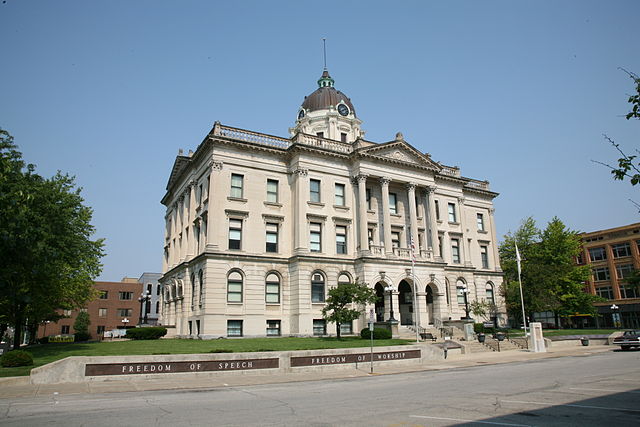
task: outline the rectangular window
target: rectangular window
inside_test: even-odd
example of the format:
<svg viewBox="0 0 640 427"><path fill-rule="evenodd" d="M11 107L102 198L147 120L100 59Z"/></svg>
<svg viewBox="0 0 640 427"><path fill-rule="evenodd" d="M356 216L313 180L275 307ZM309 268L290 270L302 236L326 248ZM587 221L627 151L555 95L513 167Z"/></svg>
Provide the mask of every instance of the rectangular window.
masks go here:
<svg viewBox="0 0 640 427"><path fill-rule="evenodd" d="M440 213L439 202L438 200L434 200L435 208L436 220L440 221Z"/></svg>
<svg viewBox="0 0 640 427"><path fill-rule="evenodd" d="M452 260L453 263L460 263L460 255L459 240L457 239L451 239Z"/></svg>
<svg viewBox="0 0 640 427"><path fill-rule="evenodd" d="M321 252L321 237L322 225L319 223L310 223L310 252Z"/></svg>
<svg viewBox="0 0 640 427"><path fill-rule="evenodd" d="M278 203L278 186L279 182L277 180L269 179L267 181L267 202L274 203Z"/></svg>
<svg viewBox="0 0 640 427"><path fill-rule="evenodd" d="M243 336L243 321L241 320L228 320L227 323L227 336L232 337L239 337Z"/></svg>
<svg viewBox="0 0 640 427"><path fill-rule="evenodd" d="M101 325L98 325L97 327L97 331L96 331L99 336L103 334L104 334L105 330L105 326Z"/></svg>
<svg viewBox="0 0 640 427"><path fill-rule="evenodd" d="M101 290L99 295L99 299L108 299L108 291Z"/></svg>
<svg viewBox="0 0 640 427"><path fill-rule="evenodd" d="M394 231L391 232L392 246L394 248L399 248L400 246L400 232Z"/></svg>
<svg viewBox="0 0 640 427"><path fill-rule="evenodd" d="M389 209L391 214L396 214L398 213L397 204L397 195L394 193L389 193Z"/></svg>
<svg viewBox="0 0 640 427"><path fill-rule="evenodd" d="M595 281L599 281L610 280L610 275L609 268L607 267L601 267L597 268L594 268L593 271L594 279Z"/></svg>
<svg viewBox="0 0 640 427"><path fill-rule="evenodd" d="M371 189L366 189L366 200L367 210L372 210L371 199Z"/></svg>
<svg viewBox="0 0 640 427"><path fill-rule="evenodd" d="M588 250L590 259L592 262L596 261L607 260L605 248L604 247L600 247L598 248L589 248Z"/></svg>
<svg viewBox="0 0 640 427"><path fill-rule="evenodd" d="M314 319L313 322L313 335L318 336L326 335L326 323L324 319Z"/></svg>
<svg viewBox="0 0 640 427"><path fill-rule="evenodd" d="M228 244L230 249L241 249L242 233L242 220L236 219L229 219L229 240Z"/></svg>
<svg viewBox="0 0 640 427"><path fill-rule="evenodd" d="M621 280L627 278L633 273L634 269L634 268L633 264L618 264L620 265L616 265L617 278Z"/></svg>
<svg viewBox="0 0 640 427"><path fill-rule="evenodd" d="M68 325L62 325L61 328L61 334L69 334L70 332L70 326Z"/></svg>
<svg viewBox="0 0 640 427"><path fill-rule="evenodd" d="M266 335L269 336L280 336L281 334L281 321L279 320L267 320Z"/></svg>
<svg viewBox="0 0 640 427"><path fill-rule="evenodd" d="M601 297L610 300L614 299L613 288L610 286L603 286L601 287L597 287L596 290L596 294Z"/></svg>
<svg viewBox="0 0 640 427"><path fill-rule="evenodd" d="M622 285L621 284L620 289L621 298L626 298L624 299L633 298L638 298L638 290L634 286L628 285Z"/></svg>
<svg viewBox="0 0 640 427"><path fill-rule="evenodd" d="M352 322L345 322L347 323L343 323L340 325L340 329L341 335L349 335L353 333L352 326Z"/></svg>
<svg viewBox="0 0 640 427"><path fill-rule="evenodd" d="M99 317L106 317L107 315L107 308L99 308L98 313Z"/></svg>
<svg viewBox="0 0 640 427"><path fill-rule="evenodd" d="M236 272L236 275L232 275L228 278L228 282L227 301L233 303L242 303L243 297L243 283L241 277ZM239 277L234 277L237 275Z"/></svg>
<svg viewBox="0 0 640 427"><path fill-rule="evenodd" d="M321 138L324 138L324 132L316 132L316 135Z"/></svg>
<svg viewBox="0 0 640 427"><path fill-rule="evenodd" d="M243 182L244 176L239 174L232 174L231 177L231 191L230 196L234 198L243 198Z"/></svg>
<svg viewBox="0 0 640 427"><path fill-rule="evenodd" d="M133 313L133 309L129 308L120 308L116 310L119 317L131 317Z"/></svg>
<svg viewBox="0 0 640 427"><path fill-rule="evenodd" d="M126 292L120 291L119 294L119 299L122 300L132 300L133 298L133 292Z"/></svg>
<svg viewBox="0 0 640 427"><path fill-rule="evenodd" d="M343 133L345 132L341 133L341 142L346 143L347 141L347 133Z"/></svg>
<svg viewBox="0 0 640 427"><path fill-rule="evenodd" d="M480 252L481 256L482 268L487 269L489 268L488 253L488 247L483 245L484 246L480 246Z"/></svg>
<svg viewBox="0 0 640 427"><path fill-rule="evenodd" d="M72 312L71 310L63 310L63 315L67 317L71 316Z"/></svg>
<svg viewBox="0 0 640 427"><path fill-rule="evenodd" d="M266 223L266 252L274 253L278 252L278 223Z"/></svg>
<svg viewBox="0 0 640 427"><path fill-rule="evenodd" d="M456 213L455 204L453 203L448 203L448 221L452 223L456 223L457 221L457 217Z"/></svg>
<svg viewBox="0 0 640 427"><path fill-rule="evenodd" d="M458 286L457 289L457 301L459 305L465 305L465 291L464 287L460 286Z"/></svg>
<svg viewBox="0 0 640 427"><path fill-rule="evenodd" d="M626 257L631 256L631 251L629 243L621 243L623 244L618 244L612 245L612 250L614 259L615 258Z"/></svg>
<svg viewBox="0 0 640 427"><path fill-rule="evenodd" d="M336 226L336 254L347 254L347 230L346 226Z"/></svg>
<svg viewBox="0 0 640 427"><path fill-rule="evenodd" d="M370 246L374 245L374 229L370 228L368 230L368 241Z"/></svg>
<svg viewBox="0 0 640 427"><path fill-rule="evenodd" d="M202 200L203 192L203 184L199 184L198 188L197 197L197 201L198 205L201 204Z"/></svg>
<svg viewBox="0 0 640 427"><path fill-rule="evenodd" d="M310 201L316 203L320 203L321 201L321 181L319 180L314 179L310 179Z"/></svg>
<svg viewBox="0 0 640 427"><path fill-rule="evenodd" d="M345 206L345 185L343 184L336 183L335 186L335 205L338 206Z"/></svg>
<svg viewBox="0 0 640 427"><path fill-rule="evenodd" d="M477 213L477 227L478 231L485 231L484 220L483 214L481 213Z"/></svg>

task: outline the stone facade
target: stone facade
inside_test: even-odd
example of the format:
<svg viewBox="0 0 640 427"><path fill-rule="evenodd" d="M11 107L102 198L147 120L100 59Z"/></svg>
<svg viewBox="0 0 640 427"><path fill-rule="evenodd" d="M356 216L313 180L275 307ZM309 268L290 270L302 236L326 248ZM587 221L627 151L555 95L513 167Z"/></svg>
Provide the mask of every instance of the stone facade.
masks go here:
<svg viewBox="0 0 640 427"><path fill-rule="evenodd" d="M161 323L170 328L171 335L211 338L223 336L318 335L335 333L333 325L323 325L321 312L328 289L342 281L360 280L375 288L381 299L373 307L363 307L363 314L374 308L378 320L388 320L391 305L400 324L427 326L465 317L464 290L468 302L491 299L498 306L497 321L505 323L504 303L497 292L503 280L499 264L492 198L497 197L487 182L463 177L458 168L443 165L410 145L399 132L393 141L378 143L366 141L350 99L333 88L333 81L326 71L318 82L320 88L304 100L289 139L216 124L195 151L177 155L162 202L167 207L162 285ZM344 333L356 333L367 324L368 314L345 328Z"/></svg>

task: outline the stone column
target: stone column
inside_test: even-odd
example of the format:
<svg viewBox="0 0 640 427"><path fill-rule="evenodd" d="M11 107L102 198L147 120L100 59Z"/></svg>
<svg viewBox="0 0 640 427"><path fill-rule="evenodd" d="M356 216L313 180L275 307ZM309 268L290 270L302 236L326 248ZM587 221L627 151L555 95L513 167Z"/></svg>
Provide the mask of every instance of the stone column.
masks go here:
<svg viewBox="0 0 640 427"><path fill-rule="evenodd" d="M445 231L443 234L442 239L442 251L441 255L444 262L450 264L452 263L451 250L451 244L450 240L449 233Z"/></svg>
<svg viewBox="0 0 640 427"><path fill-rule="evenodd" d="M493 259L493 264L495 267L495 271L502 271L500 265L500 261L498 249L498 244L495 224L494 217L495 209L490 207L489 212L489 224L491 232L491 237L492 239L491 244L493 256L494 260Z"/></svg>
<svg viewBox="0 0 640 427"><path fill-rule="evenodd" d="M409 213L411 230L410 231L411 235L411 239L413 240L415 250L418 256L420 254L420 250L418 246L418 231L417 212L415 198L415 183L409 183L406 185L409 204Z"/></svg>
<svg viewBox="0 0 640 427"><path fill-rule="evenodd" d="M180 198L182 205L182 211L180 228L179 232L179 236L182 235L180 247L180 253L178 262L182 262L186 258L187 248L188 239L185 230L188 230L189 226L189 213L188 211L189 207L187 201L189 197L189 186L184 191Z"/></svg>
<svg viewBox="0 0 640 427"><path fill-rule="evenodd" d="M391 239L391 223L389 205L389 193L388 189L390 181L390 178L386 177L381 177L380 181L382 192L382 199L383 221L383 231L385 251L386 254L393 254Z"/></svg>
<svg viewBox="0 0 640 427"><path fill-rule="evenodd" d="M465 211L464 207L465 197L458 197L458 206L462 235L460 244L460 248L462 252L462 257L461 261L464 266L471 266L471 256L470 245L471 239L466 237L469 235L469 230L465 227L467 226L467 222L465 218Z"/></svg>
<svg viewBox="0 0 640 427"><path fill-rule="evenodd" d="M306 205L309 194L308 187L308 170L303 168L296 168L293 172L295 183L295 192L294 215L295 220L294 235L294 254L302 254L308 252L308 228L306 216Z"/></svg>
<svg viewBox="0 0 640 427"><path fill-rule="evenodd" d="M429 226L428 228L432 246L433 254L435 260L442 260L442 255L440 251L438 236L436 216L436 212L434 198L437 187L435 186L428 186L427 189L427 200L429 216ZM444 241L443 246L444 248Z"/></svg>
<svg viewBox="0 0 640 427"><path fill-rule="evenodd" d="M197 239L193 232L194 231L192 218L195 218L196 200L195 196L196 182L192 180L189 185L189 205L187 208L188 216L187 214L186 229L191 228L190 232L185 232L184 235L187 240L187 246L186 257L197 255L197 248L199 248L199 242L195 240Z"/></svg>
<svg viewBox="0 0 640 427"><path fill-rule="evenodd" d="M216 251L220 249L220 245L216 238L216 233L224 223L216 214L215 209L216 205L214 201L217 196L218 196L214 190L216 184L219 178L219 173L223 167L223 162L211 159L208 165L211 171L209 179L209 185L207 197L208 201L208 214L206 241L205 244L207 250L214 250Z"/></svg>
<svg viewBox="0 0 640 427"><path fill-rule="evenodd" d="M359 216L358 221L359 227L360 253L369 253L367 209L366 200L366 183L367 175L361 174L356 177L358 185L358 208Z"/></svg>

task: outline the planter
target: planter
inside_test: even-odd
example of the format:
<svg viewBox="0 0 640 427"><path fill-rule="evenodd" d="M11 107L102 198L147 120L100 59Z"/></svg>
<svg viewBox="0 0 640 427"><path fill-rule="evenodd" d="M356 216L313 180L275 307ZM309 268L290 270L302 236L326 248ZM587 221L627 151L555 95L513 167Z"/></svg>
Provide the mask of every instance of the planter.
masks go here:
<svg viewBox="0 0 640 427"><path fill-rule="evenodd" d="M505 338L505 334L501 333L497 333L496 335L496 339L499 341L503 341Z"/></svg>
<svg viewBox="0 0 640 427"><path fill-rule="evenodd" d="M483 343L485 342L485 338L486 338L484 333L479 333L478 335L477 333L477 338L478 342Z"/></svg>
<svg viewBox="0 0 640 427"><path fill-rule="evenodd" d="M582 337L580 340L583 346L588 346L589 344L589 338L585 337Z"/></svg>

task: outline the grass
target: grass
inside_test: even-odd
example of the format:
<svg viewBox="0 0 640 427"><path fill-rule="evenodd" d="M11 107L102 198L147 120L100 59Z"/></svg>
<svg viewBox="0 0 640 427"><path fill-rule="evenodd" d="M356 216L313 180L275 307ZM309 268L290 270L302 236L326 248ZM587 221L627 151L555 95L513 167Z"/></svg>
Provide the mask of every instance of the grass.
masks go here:
<svg viewBox="0 0 640 427"><path fill-rule="evenodd" d="M22 349L31 353L34 359L34 366L6 368L0 367L0 377L19 376L29 375L31 369L71 356L93 356L179 354L220 353L304 350L366 347L370 345L370 340L364 340L359 337L344 337L340 339L329 337L319 338L262 338L206 340L172 339L102 342L72 343L56 343L29 346ZM398 339L374 340L374 346L405 345L413 341Z"/></svg>

